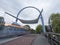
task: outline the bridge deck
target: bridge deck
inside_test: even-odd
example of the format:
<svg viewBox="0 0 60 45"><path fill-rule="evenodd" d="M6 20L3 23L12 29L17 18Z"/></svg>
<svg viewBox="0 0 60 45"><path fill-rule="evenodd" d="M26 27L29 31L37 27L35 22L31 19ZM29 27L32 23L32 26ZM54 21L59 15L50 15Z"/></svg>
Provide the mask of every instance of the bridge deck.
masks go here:
<svg viewBox="0 0 60 45"><path fill-rule="evenodd" d="M45 39L47 38L42 35L38 35L38 36L35 40L32 45L50 45L47 39Z"/></svg>
<svg viewBox="0 0 60 45"><path fill-rule="evenodd" d="M43 35L35 34L28 34L30 35L26 35L16 39L11 41L9 41L5 43L1 44L2 45L49 45L48 41L47 40Z"/></svg>

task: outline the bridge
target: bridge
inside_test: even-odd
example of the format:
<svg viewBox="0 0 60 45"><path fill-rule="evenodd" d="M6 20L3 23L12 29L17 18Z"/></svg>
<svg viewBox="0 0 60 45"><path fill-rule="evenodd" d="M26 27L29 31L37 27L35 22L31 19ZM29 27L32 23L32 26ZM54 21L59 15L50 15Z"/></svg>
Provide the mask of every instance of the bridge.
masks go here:
<svg viewBox="0 0 60 45"><path fill-rule="evenodd" d="M0 45L60 45L60 40L59 42L60 34L57 34L55 33L50 32L45 34L49 34L49 37L48 35L40 34L29 34L17 37L16 37L5 39L1 40L3 39L0 39ZM57 36L55 37L51 35L53 35Z"/></svg>
<svg viewBox="0 0 60 45"><path fill-rule="evenodd" d="M9 12L4 12L7 14L15 18L16 18L16 23L15 23L16 25L18 20L19 20L23 23L28 24L32 24L37 23L40 18L41 20L43 29L43 33L39 34L28 34L16 37L8 38L7 39L5 38L3 39L2 37L0 40L0 45L60 45L60 39L59 41L60 37L60 34L55 33L51 32L46 32L46 30L44 24L43 15L42 17L43 8L41 11L35 7L29 6L27 7L26 7L22 9L18 12L17 17L13 16L14 15L7 13ZM35 9L40 13L37 19L33 20L27 20L19 19L18 17L21 12L25 9L27 8L34 8Z"/></svg>

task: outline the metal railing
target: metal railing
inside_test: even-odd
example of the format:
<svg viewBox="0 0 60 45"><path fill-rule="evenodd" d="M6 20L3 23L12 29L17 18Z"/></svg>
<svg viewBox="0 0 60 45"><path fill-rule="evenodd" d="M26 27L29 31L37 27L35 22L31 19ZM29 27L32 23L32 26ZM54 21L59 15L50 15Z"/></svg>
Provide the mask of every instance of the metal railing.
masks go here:
<svg viewBox="0 0 60 45"><path fill-rule="evenodd" d="M47 38L50 44L51 45L60 45L60 34L51 32L47 32L45 35Z"/></svg>

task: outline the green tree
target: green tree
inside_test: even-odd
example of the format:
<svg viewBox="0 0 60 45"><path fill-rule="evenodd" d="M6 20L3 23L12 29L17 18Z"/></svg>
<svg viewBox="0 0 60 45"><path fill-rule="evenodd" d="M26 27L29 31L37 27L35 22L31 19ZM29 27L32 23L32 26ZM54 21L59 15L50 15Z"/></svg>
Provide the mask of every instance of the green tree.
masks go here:
<svg viewBox="0 0 60 45"><path fill-rule="evenodd" d="M45 25L45 28L47 32L49 32L48 27L49 26Z"/></svg>
<svg viewBox="0 0 60 45"><path fill-rule="evenodd" d="M28 30L30 30L30 26L28 25L23 26Z"/></svg>
<svg viewBox="0 0 60 45"><path fill-rule="evenodd" d="M27 26L29 28L31 27L28 25L24 25Z"/></svg>
<svg viewBox="0 0 60 45"><path fill-rule="evenodd" d="M42 31L42 25L39 24L36 28L36 33L41 33Z"/></svg>
<svg viewBox="0 0 60 45"><path fill-rule="evenodd" d="M30 33L34 33L33 34L37 32L33 29L29 30L32 32Z"/></svg>
<svg viewBox="0 0 60 45"><path fill-rule="evenodd" d="M54 32L59 33L60 33L60 14L58 12L57 14L53 14L50 16L52 28Z"/></svg>
<svg viewBox="0 0 60 45"><path fill-rule="evenodd" d="M2 17L0 17L0 30L2 30L3 29L5 25L4 18Z"/></svg>

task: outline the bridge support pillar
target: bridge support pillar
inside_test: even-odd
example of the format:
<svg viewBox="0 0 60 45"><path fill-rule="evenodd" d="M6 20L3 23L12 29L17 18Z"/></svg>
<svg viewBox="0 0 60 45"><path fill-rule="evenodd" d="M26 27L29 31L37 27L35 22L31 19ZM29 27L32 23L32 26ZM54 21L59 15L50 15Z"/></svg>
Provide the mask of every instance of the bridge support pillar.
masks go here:
<svg viewBox="0 0 60 45"><path fill-rule="evenodd" d="M46 33L46 28L45 30L44 22L42 14L41 15L40 17L41 19L43 30L43 32Z"/></svg>

